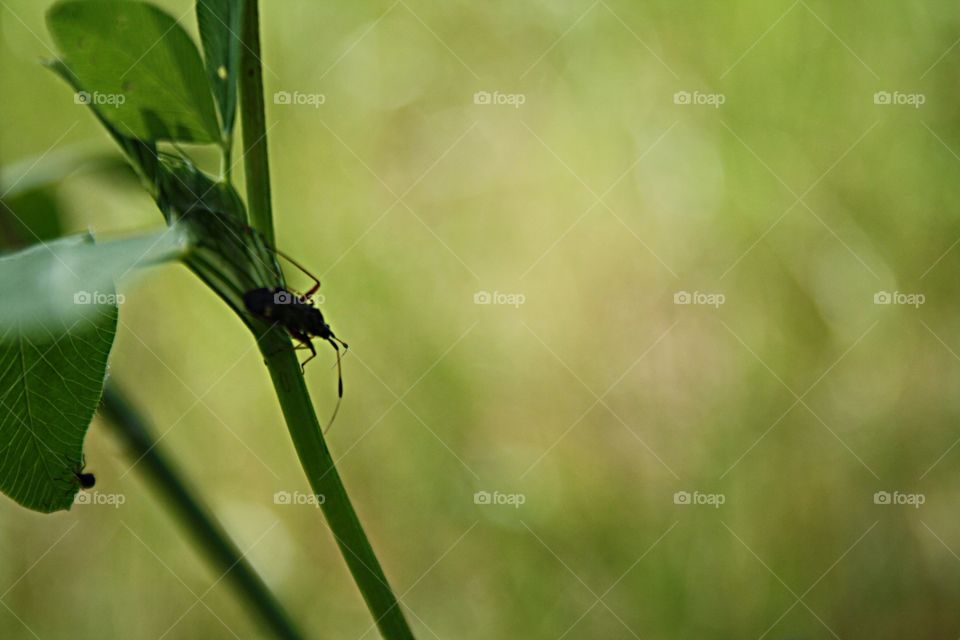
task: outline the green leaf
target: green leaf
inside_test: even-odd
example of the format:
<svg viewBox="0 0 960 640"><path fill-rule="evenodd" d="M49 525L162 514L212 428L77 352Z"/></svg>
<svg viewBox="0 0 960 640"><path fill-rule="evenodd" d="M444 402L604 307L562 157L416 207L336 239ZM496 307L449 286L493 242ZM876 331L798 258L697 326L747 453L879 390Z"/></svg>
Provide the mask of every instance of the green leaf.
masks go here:
<svg viewBox="0 0 960 640"><path fill-rule="evenodd" d="M220 115L223 139L231 138L235 119L237 95L237 75L239 71L240 35L242 28L242 8L243 0L197 0L196 8L198 25L209 83L217 104Z"/></svg>
<svg viewBox="0 0 960 640"><path fill-rule="evenodd" d="M99 143L88 141L80 143L71 144L23 158L13 163L0 166L0 191L7 201L24 193L55 186L67 179L81 174L92 174L120 184L127 182L133 173L125 159L114 153L101 151Z"/></svg>
<svg viewBox="0 0 960 640"><path fill-rule="evenodd" d="M79 485L75 473L82 465L82 445L84 436L99 400L106 364L117 322L116 305L103 307L96 316L67 325L51 326L49 333L21 331L19 327L9 326L0 342L0 439L5 445L0 451L0 489L25 507L44 512L69 508ZM13 216L14 228L2 238L2 248L14 248L35 237L46 239L60 234L60 212L52 185L20 192L3 202ZM56 408L50 407L55 398Z"/></svg>
<svg viewBox="0 0 960 640"><path fill-rule="evenodd" d="M12 330L38 339L83 319L95 318L107 307L114 304L113 288L115 281L130 272L133 268L179 258L188 253L189 235L180 225L162 231L95 244L89 234L67 237L37 245L0 259L0 312L0 334Z"/></svg>
<svg viewBox="0 0 960 640"><path fill-rule="evenodd" d="M149 193L155 197L156 193L157 167L157 160L158 152L153 142L146 142L129 136L122 132L107 119L93 103L86 103L96 117L118 144L132 167ZM48 68L68 83L78 93L87 92L74 73L61 60L52 60L44 63Z"/></svg>
<svg viewBox="0 0 960 640"><path fill-rule="evenodd" d="M89 234L67 237L37 245L0 259L0 323L0 490L23 506L45 513L69 508L80 485L76 475L83 466L82 441L100 399L109 354L115 334L121 297L115 291L113 282L134 267L185 255L187 235L180 226L175 226L162 232L96 244Z"/></svg>
<svg viewBox="0 0 960 640"><path fill-rule="evenodd" d="M63 323L44 336L37 336L9 327L0 340L0 452L0 490L22 506L46 513L70 508L80 485L76 475L83 466L82 446L85 434L100 400L109 355L116 329L118 314L117 306L105 305L94 315L69 324Z"/></svg>
<svg viewBox="0 0 960 640"><path fill-rule="evenodd" d="M245 221L245 209L242 201L234 188L228 183L215 180L210 176L201 171L187 159L162 153L157 174L158 196L156 201L167 219L172 222L196 210L211 211L230 215Z"/></svg>
<svg viewBox="0 0 960 640"><path fill-rule="evenodd" d="M192 40L170 15L149 4L124 0L71 0L54 5L47 15L48 27L70 70L87 92L77 94L96 106L99 113L125 134L148 141L165 140L202 143L220 141L219 127L202 61Z"/></svg>
<svg viewBox="0 0 960 640"><path fill-rule="evenodd" d="M163 213L168 223L172 225L192 210L201 209L232 215L241 220L246 220L245 208L240 197L230 184L217 180L201 171L187 158L159 152L154 144L141 141L125 135L104 118L96 106L88 105L99 120L119 145ZM46 65L78 91L84 89L74 74L61 61L52 61Z"/></svg>

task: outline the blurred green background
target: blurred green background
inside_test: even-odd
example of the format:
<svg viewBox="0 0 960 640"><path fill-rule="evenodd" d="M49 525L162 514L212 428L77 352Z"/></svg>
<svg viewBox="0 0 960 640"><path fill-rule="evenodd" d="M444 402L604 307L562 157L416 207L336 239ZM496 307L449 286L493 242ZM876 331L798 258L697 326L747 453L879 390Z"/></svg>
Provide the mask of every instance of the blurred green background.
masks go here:
<svg viewBox="0 0 960 640"><path fill-rule="evenodd" d="M955 512L960 489L960 314L957 309L960 172L960 15L954 2L624 2L286 2L262 6L269 135L278 243L323 278L324 313L352 349L344 362L346 395L329 443L376 548L420 638L943 638L960 636L960 523ZM128 282L109 374L140 403L170 452L278 595L315 638L375 638L367 611L316 508L275 503L274 493L308 491L255 347L241 323L184 268L167 265ZM261 628L189 543L99 419L86 438L87 461L101 492L125 495L122 507L88 505L45 517L0 498L0 638L261 637ZM61 157L114 150L98 123L37 60L51 55L42 2L3 0L0 7L1 165L39 170ZM59 186L71 232L90 228L105 236L162 225L147 195L112 178L77 171ZM323 419L336 399L332 351L324 349L305 374ZM159 2L195 36L192 1ZM923 295L923 305L874 304L878 292ZM674 304L678 292L719 295L724 304ZM523 505L476 503L475 492L512 496ZM292 104L274 104L274 92L290 93Z"/></svg>

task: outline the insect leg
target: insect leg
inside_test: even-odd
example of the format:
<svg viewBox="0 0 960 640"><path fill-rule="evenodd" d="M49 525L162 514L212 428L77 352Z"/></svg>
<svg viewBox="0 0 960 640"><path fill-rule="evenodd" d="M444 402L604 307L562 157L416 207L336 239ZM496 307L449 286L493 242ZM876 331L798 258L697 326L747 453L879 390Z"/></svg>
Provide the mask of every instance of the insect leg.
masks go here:
<svg viewBox="0 0 960 640"><path fill-rule="evenodd" d="M305 365L317 355L316 349L315 349L309 336L298 332L291 332L291 335L300 342L295 349L306 348L311 351L311 355L301 363L301 373L304 374Z"/></svg>
<svg viewBox="0 0 960 640"><path fill-rule="evenodd" d="M313 287L312 287L304 294L303 298L308 299L312 297L320 287L320 283L317 279L316 282Z"/></svg>
<svg viewBox="0 0 960 640"><path fill-rule="evenodd" d="M275 248L274 247L274 252L281 257L288 261L313 280L315 284L301 297L310 298L321 286L320 280L298 262L285 253Z"/></svg>
<svg viewBox="0 0 960 640"><path fill-rule="evenodd" d="M295 351L310 348L310 341L306 339L302 339L299 337L295 337L299 342L291 349L287 347L283 347L274 351L269 354L270 356L290 350Z"/></svg>

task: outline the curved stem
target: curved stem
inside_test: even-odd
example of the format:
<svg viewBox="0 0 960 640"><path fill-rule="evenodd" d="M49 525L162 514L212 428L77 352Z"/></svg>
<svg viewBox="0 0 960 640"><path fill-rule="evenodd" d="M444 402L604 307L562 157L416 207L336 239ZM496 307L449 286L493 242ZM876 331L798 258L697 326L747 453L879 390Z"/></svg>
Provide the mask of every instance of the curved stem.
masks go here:
<svg viewBox="0 0 960 640"><path fill-rule="evenodd" d="M303 468L315 494L322 496L321 508L337 544L383 637L390 640L412 640L414 637L348 496L322 434L322 428L318 420L305 385L298 360L285 333L273 329L259 343L293 441Z"/></svg>
<svg viewBox="0 0 960 640"><path fill-rule="evenodd" d="M356 583L383 637L388 640L410 640L414 637L348 496L326 444L297 360L286 332L280 327L268 328L264 325L254 332L268 369L289 431L305 474L314 492L323 496L322 511ZM275 246L270 203L270 185L265 125L257 0L246 0L245 5L240 84L240 103L243 133L248 201L252 226L259 230L271 246Z"/></svg>
<svg viewBox="0 0 960 640"><path fill-rule="evenodd" d="M298 640L303 637L263 581L205 506L196 497L196 492L189 487L158 446L146 422L112 381L106 385L103 397L103 409L109 423L123 440L155 488L164 498L181 521L182 525L218 572L228 580L276 637L292 640Z"/></svg>

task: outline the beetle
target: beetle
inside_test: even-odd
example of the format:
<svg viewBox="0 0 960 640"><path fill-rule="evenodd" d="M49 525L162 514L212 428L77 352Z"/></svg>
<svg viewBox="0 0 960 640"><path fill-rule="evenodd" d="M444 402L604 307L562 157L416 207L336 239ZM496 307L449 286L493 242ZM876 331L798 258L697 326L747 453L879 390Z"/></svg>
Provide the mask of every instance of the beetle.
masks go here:
<svg viewBox="0 0 960 640"><path fill-rule="evenodd" d="M81 489L87 490L92 488L95 486L96 480L95 475L92 473L84 471L85 467L85 463L81 463L80 469L73 472L73 473L80 485Z"/></svg>
<svg viewBox="0 0 960 640"><path fill-rule="evenodd" d="M292 337L298 341L298 348L308 348L312 353L301 365L301 369L317 355L312 343L312 338L318 338L329 342L337 352L339 367L340 345L347 349L348 345L337 337L327 323L321 311L314 306L308 297L298 295L282 287L268 288L264 287L247 291L242 297L248 312L261 319L279 324L285 328ZM342 379L339 385L339 395L342 395Z"/></svg>
<svg viewBox="0 0 960 640"><path fill-rule="evenodd" d="M302 296L281 286L256 288L243 293L243 302L248 312L259 319L281 325L298 343L295 349L310 349L311 355L300 364L303 373L305 365L317 355L312 340L318 338L328 342L336 351L338 378L338 397L337 404L327 426L328 431L337 414L343 394L340 345L347 352L349 346L335 335L319 309L314 306L311 297L320 287L320 281L303 267L287 256L277 251L281 255L313 279L315 283L307 293Z"/></svg>

